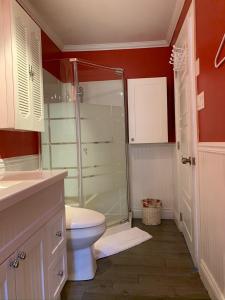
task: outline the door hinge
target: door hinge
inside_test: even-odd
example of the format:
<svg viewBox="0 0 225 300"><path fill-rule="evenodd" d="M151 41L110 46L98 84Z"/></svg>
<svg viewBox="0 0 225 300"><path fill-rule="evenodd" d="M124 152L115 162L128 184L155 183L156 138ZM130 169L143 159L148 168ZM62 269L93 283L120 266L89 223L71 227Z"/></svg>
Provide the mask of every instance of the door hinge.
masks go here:
<svg viewBox="0 0 225 300"><path fill-rule="evenodd" d="M180 150L180 142L178 140L177 145L177 150Z"/></svg>
<svg viewBox="0 0 225 300"><path fill-rule="evenodd" d="M183 216L181 212L180 213L180 222L184 221L183 220Z"/></svg>
<svg viewBox="0 0 225 300"><path fill-rule="evenodd" d="M196 159L197 158L193 157L191 159L191 165L195 166L196 164Z"/></svg>

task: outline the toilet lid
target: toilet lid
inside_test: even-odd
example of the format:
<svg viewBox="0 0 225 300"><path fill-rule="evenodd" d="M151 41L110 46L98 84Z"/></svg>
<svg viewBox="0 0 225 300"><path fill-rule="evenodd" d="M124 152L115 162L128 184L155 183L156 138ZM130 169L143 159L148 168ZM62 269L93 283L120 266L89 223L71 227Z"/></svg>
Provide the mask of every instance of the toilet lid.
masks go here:
<svg viewBox="0 0 225 300"><path fill-rule="evenodd" d="M100 225L104 223L105 221L105 216L99 212L84 208L80 208L68 206L66 204L65 208L66 212L66 227L67 229L84 228L92 227Z"/></svg>

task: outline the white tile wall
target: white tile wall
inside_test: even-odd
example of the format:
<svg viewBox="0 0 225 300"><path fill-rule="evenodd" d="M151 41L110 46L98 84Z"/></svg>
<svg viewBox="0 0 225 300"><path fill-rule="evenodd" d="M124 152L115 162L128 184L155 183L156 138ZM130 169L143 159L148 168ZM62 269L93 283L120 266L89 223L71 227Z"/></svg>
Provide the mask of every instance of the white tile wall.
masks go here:
<svg viewBox="0 0 225 300"><path fill-rule="evenodd" d="M73 178L72 179L68 178L65 178L64 182L65 192L65 197L78 197L78 180Z"/></svg>
<svg viewBox="0 0 225 300"><path fill-rule="evenodd" d="M52 157L52 167L55 168L59 167L60 168L64 168L77 167L77 160L76 145L72 145L51 145Z"/></svg>
<svg viewBox="0 0 225 300"><path fill-rule="evenodd" d="M75 120L71 119L67 119L69 120L50 120L51 141L53 143L72 143L76 142L76 125Z"/></svg>
<svg viewBox="0 0 225 300"><path fill-rule="evenodd" d="M50 117L51 118L74 118L75 116L75 102L67 103L61 102L63 103L52 103L49 105Z"/></svg>
<svg viewBox="0 0 225 300"><path fill-rule="evenodd" d="M42 158L41 156L42 162L42 168L46 169L50 169L50 146L48 145L42 145Z"/></svg>

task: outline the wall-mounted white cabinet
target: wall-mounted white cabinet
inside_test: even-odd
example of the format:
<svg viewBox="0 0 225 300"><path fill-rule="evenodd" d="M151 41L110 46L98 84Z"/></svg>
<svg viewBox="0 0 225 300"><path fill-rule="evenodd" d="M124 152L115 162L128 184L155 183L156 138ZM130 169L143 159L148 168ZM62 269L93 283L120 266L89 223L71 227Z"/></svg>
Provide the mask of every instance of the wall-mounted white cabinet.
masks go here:
<svg viewBox="0 0 225 300"><path fill-rule="evenodd" d="M167 111L167 82L166 77L160 77L156 78L148 78L128 79L128 106L129 128L129 144L154 143L164 143L168 142L168 134Z"/></svg>
<svg viewBox="0 0 225 300"><path fill-rule="evenodd" d="M15 0L0 0L0 32L1 36L0 41L0 129L15 129L37 131L44 131L43 105L43 87L42 70L41 47L41 30L22 8Z"/></svg>

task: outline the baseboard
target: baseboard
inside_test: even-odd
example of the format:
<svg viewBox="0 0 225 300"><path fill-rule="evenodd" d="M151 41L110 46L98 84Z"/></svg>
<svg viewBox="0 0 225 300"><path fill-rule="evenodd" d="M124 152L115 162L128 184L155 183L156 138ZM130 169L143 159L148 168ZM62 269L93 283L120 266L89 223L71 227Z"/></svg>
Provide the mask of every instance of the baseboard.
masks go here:
<svg viewBox="0 0 225 300"><path fill-rule="evenodd" d="M163 208L161 213L162 219L174 219L174 214L172 209L169 209ZM142 218L142 210L140 209L132 209L133 217L134 218Z"/></svg>
<svg viewBox="0 0 225 300"><path fill-rule="evenodd" d="M39 168L39 155L25 155L27 156L22 156L12 157L8 158L0 159L0 169L5 169L5 171L27 171L34 170Z"/></svg>
<svg viewBox="0 0 225 300"><path fill-rule="evenodd" d="M225 296L220 289L217 283L207 266L203 259L202 258L200 262L200 266L199 270L201 278L212 300L225 300Z"/></svg>

